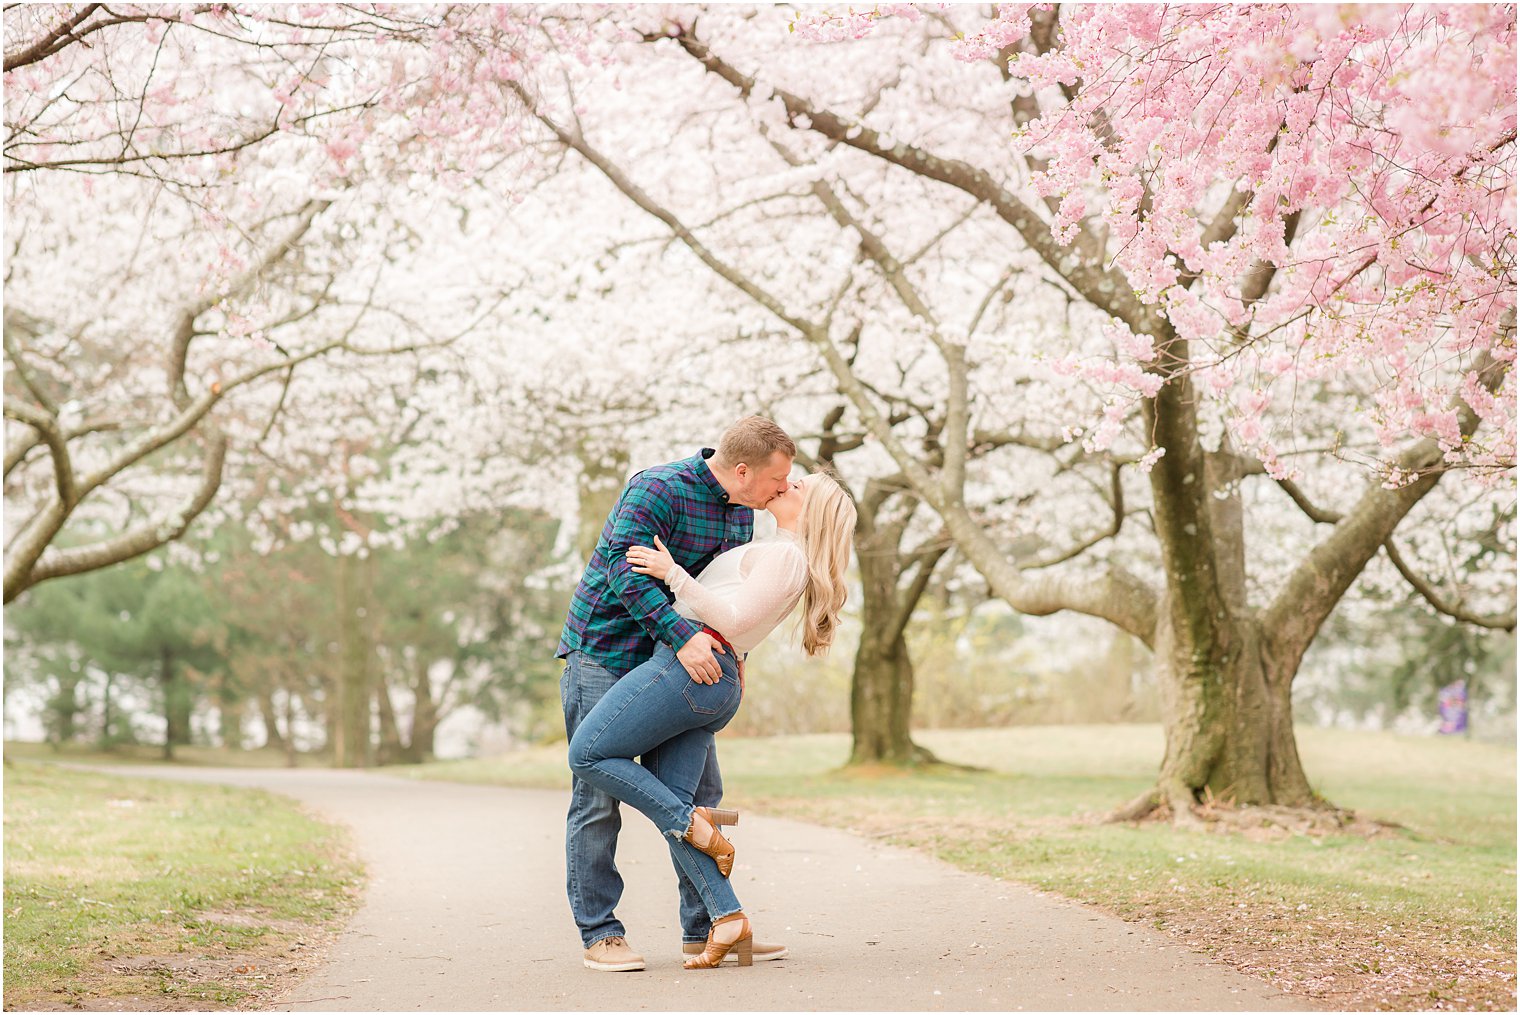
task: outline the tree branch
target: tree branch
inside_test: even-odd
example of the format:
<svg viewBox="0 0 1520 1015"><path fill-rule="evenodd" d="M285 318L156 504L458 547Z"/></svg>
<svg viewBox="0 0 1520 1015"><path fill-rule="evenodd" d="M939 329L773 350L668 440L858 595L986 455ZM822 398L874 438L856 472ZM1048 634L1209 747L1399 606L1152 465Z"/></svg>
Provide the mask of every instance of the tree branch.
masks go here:
<svg viewBox="0 0 1520 1015"><path fill-rule="evenodd" d="M1382 547L1391 562L1408 583L1438 612L1463 622L1482 627L1514 632L1516 625L1516 609L1513 605L1507 614L1484 615L1475 613L1462 606L1460 601L1454 602L1444 599L1431 583L1420 577L1407 565L1391 537L1383 542Z"/></svg>
<svg viewBox="0 0 1520 1015"><path fill-rule="evenodd" d="M1400 454L1397 465L1402 472L1419 477L1407 485L1389 490L1372 481L1357 503L1298 566L1263 615L1263 628L1272 650L1286 667L1282 672L1293 673L1316 633L1349 587L1415 504L1441 480L1443 452L1437 440L1426 438ZM1508 370L1507 364L1497 362L1486 349L1474 367L1489 392L1498 391ZM1470 437L1481 421L1475 412L1458 396L1451 403L1458 414L1461 435ZM1508 313L1503 328L1514 328L1514 311Z"/></svg>
<svg viewBox="0 0 1520 1015"><path fill-rule="evenodd" d="M57 51L65 40L72 36L75 30L102 6L98 4L87 4L71 18L61 23L29 46L4 56L3 69L7 73L42 59Z"/></svg>
<svg viewBox="0 0 1520 1015"><path fill-rule="evenodd" d="M31 426L48 446L53 458L55 485L59 500L71 510L78 498L77 483L65 437L58 427L56 419L47 412L15 399L4 398L4 416Z"/></svg>
<svg viewBox="0 0 1520 1015"><path fill-rule="evenodd" d="M716 256L675 216L635 184L615 165L580 136L557 124L541 111L529 93L514 81L507 83L530 112L558 138L562 144L574 149L599 170L632 201L642 209L666 224L679 239L711 269L778 318L800 332L805 332L814 327L811 323L790 313L781 301Z"/></svg>
<svg viewBox="0 0 1520 1015"><path fill-rule="evenodd" d="M903 634L940 561L949 551L953 544L945 530L941 529L939 534L931 540L931 545L911 558L917 563L917 571L908 586L900 591L893 614L885 630L884 640L890 643Z"/></svg>
<svg viewBox="0 0 1520 1015"><path fill-rule="evenodd" d="M99 569L137 557L180 537L211 502L220 486L228 442L226 437L219 434L210 439L202 471L201 483L190 501L180 510L165 520L149 522L118 536L95 543L61 550L53 549L44 554L19 588L15 588L7 581L4 594L6 603L26 589L50 579Z"/></svg>
<svg viewBox="0 0 1520 1015"><path fill-rule="evenodd" d="M1154 333L1157 311L1140 305L1127 281L1118 273L1104 268L1103 252L1091 233L1079 233L1077 242L1070 248L1057 243L1044 219L985 173L967 163L934 155L906 142L890 141L864 124L849 121L790 92L766 87L783 105L788 123L796 129L807 129L923 176L960 189L984 202L1018 231L1028 246L1093 305L1124 320L1136 333ZM681 28L674 40L708 71L728 82L747 100L755 91L758 83L715 55L690 29Z"/></svg>
<svg viewBox="0 0 1520 1015"><path fill-rule="evenodd" d="M1021 564L1021 568L1025 570L1039 569L1056 565L1076 557L1103 540L1116 537L1121 529L1125 513L1119 462L1111 462L1111 505L1113 512L1112 521L1107 528L1094 534L1087 539L1068 550L1055 556Z"/></svg>
<svg viewBox="0 0 1520 1015"><path fill-rule="evenodd" d="M168 363L169 395L176 405L182 408L190 400L184 378L190 345L196 334L195 322L199 316L222 302L240 296L253 288L266 272L291 252L310 228L316 216L332 205L330 199L313 199L307 201L298 213L296 226L280 241L267 250L257 262L232 281L228 292L209 295L187 306L180 315L169 350Z"/></svg>

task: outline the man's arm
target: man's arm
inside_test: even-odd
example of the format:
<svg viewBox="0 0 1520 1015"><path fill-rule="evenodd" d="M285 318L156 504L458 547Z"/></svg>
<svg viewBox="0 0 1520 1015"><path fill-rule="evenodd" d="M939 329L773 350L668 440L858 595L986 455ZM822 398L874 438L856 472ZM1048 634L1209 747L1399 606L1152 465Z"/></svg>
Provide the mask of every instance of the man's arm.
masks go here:
<svg viewBox="0 0 1520 1015"><path fill-rule="evenodd" d="M703 631L700 624L678 614L667 599L661 582L633 571L626 558L626 550L633 545L653 545L656 535L669 542L675 522L675 511L669 495L660 485L638 483L636 478L618 505L607 551L608 578L611 589L629 612L652 637L671 646L693 679L703 683L716 683L722 674L711 652L723 650L719 644Z"/></svg>

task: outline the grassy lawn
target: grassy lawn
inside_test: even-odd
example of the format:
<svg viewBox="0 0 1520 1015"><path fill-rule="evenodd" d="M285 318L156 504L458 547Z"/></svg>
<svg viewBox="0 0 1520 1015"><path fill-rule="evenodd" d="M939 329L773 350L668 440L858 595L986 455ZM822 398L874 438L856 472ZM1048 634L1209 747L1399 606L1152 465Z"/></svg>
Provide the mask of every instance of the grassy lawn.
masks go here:
<svg viewBox="0 0 1520 1015"><path fill-rule="evenodd" d="M5 766L4 1003L6 1010L108 1005L123 1010L197 1010L258 1007L304 972L356 905L359 874L342 830L310 819L281 797L250 790L119 777L9 759Z"/></svg>
<svg viewBox="0 0 1520 1015"><path fill-rule="evenodd" d="M919 733L916 739L950 763L979 766L980 772L942 766L911 773L841 770L849 745L843 734L720 740L729 804L844 827L885 841L922 849L964 868L1037 886L1160 928L1199 950L1335 1008L1504 1010L1515 1007L1516 823L1515 749L1459 740L1311 729L1300 730L1300 751L1315 788L1337 804L1403 827L1371 836L1180 832L1165 824L1105 825L1096 816L1147 787L1162 754L1161 731L1155 726L1062 726ZM436 763L407 770L417 777L531 786L569 786L562 744L477 761Z"/></svg>
<svg viewBox="0 0 1520 1015"><path fill-rule="evenodd" d="M144 744L119 744L106 751L88 743L68 743L57 745L35 742L5 741L4 755L13 761L22 759L71 762L96 766L152 764L163 762L163 747ZM190 745L175 747L173 763L196 766L251 768L282 768L288 765L287 753L277 749L233 750L226 748ZM320 753L296 753L296 768L326 768L331 766L330 756Z"/></svg>

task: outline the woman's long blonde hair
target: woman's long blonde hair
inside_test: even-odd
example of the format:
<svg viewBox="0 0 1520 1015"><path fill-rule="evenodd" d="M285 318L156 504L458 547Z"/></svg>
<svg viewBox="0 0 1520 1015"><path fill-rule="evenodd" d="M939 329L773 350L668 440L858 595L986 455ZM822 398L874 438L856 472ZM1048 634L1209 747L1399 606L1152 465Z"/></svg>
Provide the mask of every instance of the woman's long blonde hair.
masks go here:
<svg viewBox="0 0 1520 1015"><path fill-rule="evenodd" d="M845 577L857 512L849 495L832 476L818 471L800 480L808 493L798 529L807 563L808 575L802 598L801 636L802 646L808 657L827 653L837 632L839 615L847 596Z"/></svg>

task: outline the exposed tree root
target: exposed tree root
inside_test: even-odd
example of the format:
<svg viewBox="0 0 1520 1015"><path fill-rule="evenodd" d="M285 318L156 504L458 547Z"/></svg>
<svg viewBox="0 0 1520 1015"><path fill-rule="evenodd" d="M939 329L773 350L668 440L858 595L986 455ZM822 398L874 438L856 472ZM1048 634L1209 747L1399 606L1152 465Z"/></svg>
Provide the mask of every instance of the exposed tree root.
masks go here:
<svg viewBox="0 0 1520 1015"><path fill-rule="evenodd" d="M1402 825L1365 816L1322 802L1301 806L1276 805L1241 805L1215 799L1207 794L1202 802L1195 802L1189 790L1172 786L1172 792L1165 792L1157 785L1103 816L1103 823L1167 821L1176 827L1199 831L1242 834L1248 837L1276 839L1294 836L1353 835L1368 838L1403 832Z"/></svg>
<svg viewBox="0 0 1520 1015"><path fill-rule="evenodd" d="M944 761L928 749L915 743L910 743L908 754L904 757L863 760L850 759L840 773L870 776L877 774L904 774L908 772L932 769L962 772L975 772L988 771L984 767Z"/></svg>
<svg viewBox="0 0 1520 1015"><path fill-rule="evenodd" d="M1250 837L1278 838L1340 834L1371 838L1397 833L1403 830L1403 826L1358 814L1353 811L1324 804L1313 804L1308 806L1260 805L1239 806L1225 803L1211 802L1200 808L1201 816L1219 830L1235 831Z"/></svg>
<svg viewBox="0 0 1520 1015"><path fill-rule="evenodd" d="M1160 789L1171 812L1173 826L1201 832L1207 825L1197 814L1194 807L1196 796L1193 790L1178 777L1162 782Z"/></svg>
<svg viewBox="0 0 1520 1015"><path fill-rule="evenodd" d="M1103 818L1104 823L1115 823L1139 821L1151 815L1161 804L1160 794L1156 788L1151 787L1127 803L1116 808Z"/></svg>

